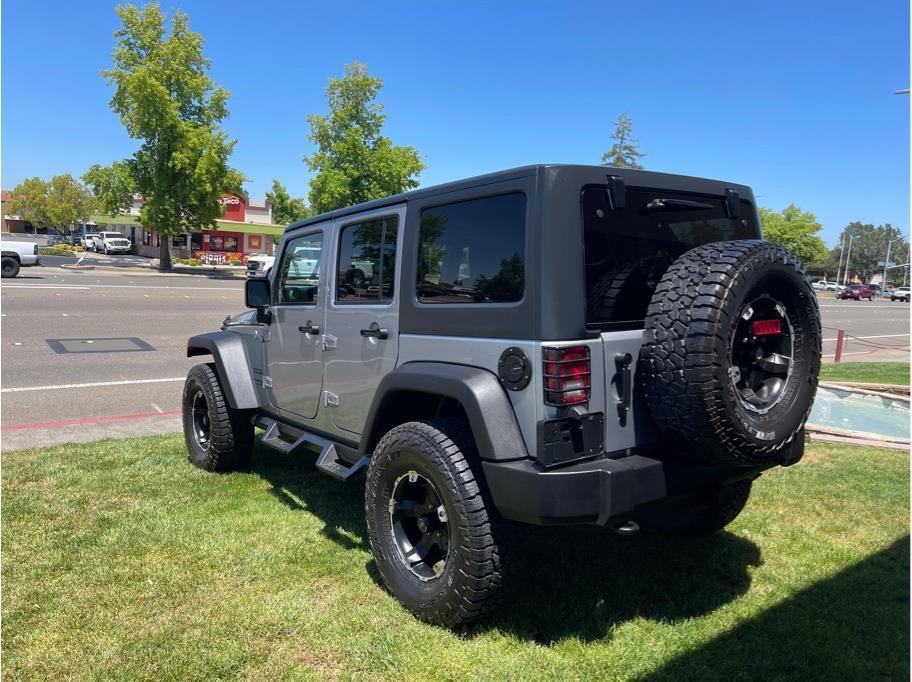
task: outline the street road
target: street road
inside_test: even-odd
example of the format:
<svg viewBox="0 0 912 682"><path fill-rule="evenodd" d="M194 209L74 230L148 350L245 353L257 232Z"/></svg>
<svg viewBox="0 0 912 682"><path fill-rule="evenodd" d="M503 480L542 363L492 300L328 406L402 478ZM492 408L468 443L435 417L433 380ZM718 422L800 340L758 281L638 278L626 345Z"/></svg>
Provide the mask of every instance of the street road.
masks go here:
<svg viewBox="0 0 912 682"><path fill-rule="evenodd" d="M189 367L201 360L185 358L186 339L193 334L216 330L226 315L243 311L243 281L154 274L70 273L54 268L31 268L14 280L5 280L0 288L0 321L2 332L0 419L4 449L75 440L90 440L108 435L135 435L180 429L177 415L183 379ZM124 352L56 352L48 340L63 339L84 339L93 343L64 344L59 350L91 351L111 338L140 339L142 346L153 349Z"/></svg>
<svg viewBox="0 0 912 682"><path fill-rule="evenodd" d="M0 284L0 313L2 386L0 392L0 433L4 450L72 441L180 430L179 408L183 379L190 366L202 360L185 358L186 339L193 334L217 330L226 315L243 311L243 280L159 274L152 272L71 272L52 267L23 269L21 277ZM909 360L910 304L889 301L859 302L821 298L825 361L832 361L838 327L861 339L850 339L844 354L845 360ZM54 346L63 351L105 350L106 338L138 339L144 349L127 352L56 352ZM60 339L81 339L85 342L54 342Z"/></svg>

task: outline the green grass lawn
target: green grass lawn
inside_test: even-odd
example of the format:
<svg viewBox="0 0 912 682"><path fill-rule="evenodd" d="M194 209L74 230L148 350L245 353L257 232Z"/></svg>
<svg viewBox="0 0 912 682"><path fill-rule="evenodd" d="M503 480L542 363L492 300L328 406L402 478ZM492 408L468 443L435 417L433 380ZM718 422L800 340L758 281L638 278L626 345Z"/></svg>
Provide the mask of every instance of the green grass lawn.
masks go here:
<svg viewBox="0 0 912 682"><path fill-rule="evenodd" d="M907 679L909 647L909 458L905 453L840 446L812 446L803 463L762 476L745 512L726 531L699 542L650 533L623 539L598 528L534 529L523 535L512 588L496 617L460 634L418 623L382 589L365 540L361 481L343 484L315 471L306 456L291 458L258 449L251 473L210 475L189 466L180 435L11 452L3 455L2 596L3 675L8 679L112 678L127 679L299 678L450 679L786 679Z"/></svg>
<svg viewBox="0 0 912 682"><path fill-rule="evenodd" d="M910 372L909 363L899 362L851 362L847 363L826 363L821 366L820 379L824 381L839 382L837 381L862 382L909 385Z"/></svg>

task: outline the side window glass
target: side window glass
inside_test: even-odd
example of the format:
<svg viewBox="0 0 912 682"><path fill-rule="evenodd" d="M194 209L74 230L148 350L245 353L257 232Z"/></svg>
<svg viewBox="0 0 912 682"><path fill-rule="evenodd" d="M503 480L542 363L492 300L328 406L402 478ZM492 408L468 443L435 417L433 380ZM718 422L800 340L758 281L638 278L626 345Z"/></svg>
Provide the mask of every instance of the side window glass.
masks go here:
<svg viewBox="0 0 912 682"><path fill-rule="evenodd" d="M284 251L279 272L277 295L277 304L313 304L317 301L321 264L323 233L316 233L297 238L289 242Z"/></svg>
<svg viewBox="0 0 912 682"><path fill-rule="evenodd" d="M429 304L464 303L492 303L515 302L522 299L524 290L525 220L525 196L520 192L427 208L421 214L418 252L417 295L419 302Z"/></svg>
<svg viewBox="0 0 912 682"><path fill-rule="evenodd" d="M394 283L398 221L397 215L346 226L341 230L337 269L336 303L341 305L352 304L385 304L390 302L394 293Z"/></svg>

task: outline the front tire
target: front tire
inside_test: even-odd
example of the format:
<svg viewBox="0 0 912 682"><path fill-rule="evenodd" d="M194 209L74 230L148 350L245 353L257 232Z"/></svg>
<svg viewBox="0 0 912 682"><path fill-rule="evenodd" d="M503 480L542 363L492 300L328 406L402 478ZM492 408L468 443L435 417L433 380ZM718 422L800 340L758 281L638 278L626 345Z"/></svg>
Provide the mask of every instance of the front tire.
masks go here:
<svg viewBox="0 0 912 682"><path fill-rule="evenodd" d="M502 582L501 559L491 515L483 491L468 460L474 456L474 447L463 424L457 420L442 419L423 422L409 422L395 427L385 434L377 446L370 461L365 492L365 509L370 543L378 568L389 591L421 621L448 627L464 625L485 613Z"/></svg>
<svg viewBox="0 0 912 682"><path fill-rule="evenodd" d="M214 365L208 363L194 366L189 372L184 388L182 406L183 427L189 458L194 465L207 471L222 472L245 469L249 466L253 445L253 426L247 412L231 408L228 404Z"/></svg>
<svg viewBox="0 0 912 682"><path fill-rule="evenodd" d="M3 278L13 278L17 276L20 270L20 265L19 261L12 257L8 256L3 256L0 265L0 275Z"/></svg>

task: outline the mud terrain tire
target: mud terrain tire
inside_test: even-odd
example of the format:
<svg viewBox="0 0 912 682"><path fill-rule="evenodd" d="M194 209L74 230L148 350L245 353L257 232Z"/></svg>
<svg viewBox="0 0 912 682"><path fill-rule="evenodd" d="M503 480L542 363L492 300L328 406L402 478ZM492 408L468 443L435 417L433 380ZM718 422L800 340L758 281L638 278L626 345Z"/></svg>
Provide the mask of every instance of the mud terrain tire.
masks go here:
<svg viewBox="0 0 912 682"><path fill-rule="evenodd" d="M821 331L817 299L799 259L783 247L757 239L706 244L681 255L663 276L654 293L647 314L638 370L648 406L659 428L674 441L683 441L696 456L720 463L748 466L779 464L787 458L792 442L801 436L817 387L821 353Z"/></svg>

